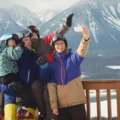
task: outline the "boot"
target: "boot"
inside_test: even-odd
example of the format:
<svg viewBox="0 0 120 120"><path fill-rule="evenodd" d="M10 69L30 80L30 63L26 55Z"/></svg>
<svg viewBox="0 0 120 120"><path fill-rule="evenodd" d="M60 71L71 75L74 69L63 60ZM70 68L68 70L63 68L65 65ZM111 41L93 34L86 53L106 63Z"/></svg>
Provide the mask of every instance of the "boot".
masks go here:
<svg viewBox="0 0 120 120"><path fill-rule="evenodd" d="M17 108L16 104L6 104L4 110L5 115L4 118L5 116L4 120L16 120L16 114Z"/></svg>

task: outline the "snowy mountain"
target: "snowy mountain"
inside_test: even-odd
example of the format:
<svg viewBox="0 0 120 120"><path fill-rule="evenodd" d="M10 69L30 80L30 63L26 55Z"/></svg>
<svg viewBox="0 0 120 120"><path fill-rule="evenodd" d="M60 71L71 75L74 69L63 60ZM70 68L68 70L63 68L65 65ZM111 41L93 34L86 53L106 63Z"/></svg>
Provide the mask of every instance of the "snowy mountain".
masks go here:
<svg viewBox="0 0 120 120"><path fill-rule="evenodd" d="M120 50L120 8L120 1L118 0L81 0L75 4L71 6L67 9L58 15L48 22L41 26L41 31L43 35L44 36L48 34L53 31L60 26L65 22L66 18L69 14L74 13L73 25L68 34L67 33L67 37L69 41L69 45L74 49L78 46L80 38L82 37L82 34L78 32L74 32L74 27L80 25L78 24L83 25L89 27L91 38L91 45L90 47L91 51L95 51L112 50L118 49ZM74 47L73 45L74 43Z"/></svg>
<svg viewBox="0 0 120 120"><path fill-rule="evenodd" d="M44 11L41 12L37 12L37 14L39 18L42 22L43 23L47 22L51 19L55 17L59 12L60 11L56 11L46 10L47 11L42 12Z"/></svg>
<svg viewBox="0 0 120 120"><path fill-rule="evenodd" d="M9 8L0 8L0 35L7 32L14 32L25 29L27 26L32 25L38 25L36 26L40 27L42 23L36 14L32 12L25 7L21 6L23 5L16 4L12 4Z"/></svg>

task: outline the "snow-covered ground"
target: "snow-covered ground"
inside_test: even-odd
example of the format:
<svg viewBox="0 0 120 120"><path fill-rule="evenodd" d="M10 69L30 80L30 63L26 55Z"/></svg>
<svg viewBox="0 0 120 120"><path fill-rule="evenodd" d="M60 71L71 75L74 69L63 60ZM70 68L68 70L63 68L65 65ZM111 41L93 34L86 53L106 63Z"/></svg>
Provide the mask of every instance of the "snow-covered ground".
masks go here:
<svg viewBox="0 0 120 120"><path fill-rule="evenodd" d="M108 115L108 113L107 115L108 111L107 109L108 109L107 105L107 101L105 100L106 101L101 101L101 115L102 117L106 117L107 119ZM116 99L112 99L111 101L112 107L112 117L116 117L117 115L117 110ZM91 117L93 117L97 116L97 111L96 102L94 102L90 104L91 108Z"/></svg>
<svg viewBox="0 0 120 120"><path fill-rule="evenodd" d="M107 101L106 98L106 90L102 90L100 91L101 99L101 115L102 117L106 117L107 119L108 115L107 113L108 113ZM97 110L96 97L95 99L96 94L95 90L91 90L90 93L91 102L90 106L91 112L91 117L96 117L97 115ZM117 115L117 107L116 94L115 90L111 90L111 103L112 117L116 117Z"/></svg>
<svg viewBox="0 0 120 120"><path fill-rule="evenodd" d="M112 66L105 66L108 68L113 69L117 70L115 69L120 69L120 66L114 66L110 65Z"/></svg>

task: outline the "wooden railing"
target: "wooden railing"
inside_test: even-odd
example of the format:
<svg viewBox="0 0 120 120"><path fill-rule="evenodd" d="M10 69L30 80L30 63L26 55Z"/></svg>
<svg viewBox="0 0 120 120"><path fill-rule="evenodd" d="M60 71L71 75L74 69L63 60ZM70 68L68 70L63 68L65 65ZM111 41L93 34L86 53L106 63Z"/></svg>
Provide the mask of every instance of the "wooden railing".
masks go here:
<svg viewBox="0 0 120 120"><path fill-rule="evenodd" d="M111 103L111 92L109 91L114 90L116 90L116 94L117 108L116 107L117 111L117 120L120 120L120 80L84 80L83 83L84 88L86 92L86 96L87 104L86 102L87 116L87 120L90 120L91 116L90 105L90 90L95 90L96 92L96 99L97 115L97 120L101 120L101 111L100 96L100 90L104 90L102 89L106 90L107 98L107 105L108 113L105 114L108 114L108 120L112 120L112 116Z"/></svg>

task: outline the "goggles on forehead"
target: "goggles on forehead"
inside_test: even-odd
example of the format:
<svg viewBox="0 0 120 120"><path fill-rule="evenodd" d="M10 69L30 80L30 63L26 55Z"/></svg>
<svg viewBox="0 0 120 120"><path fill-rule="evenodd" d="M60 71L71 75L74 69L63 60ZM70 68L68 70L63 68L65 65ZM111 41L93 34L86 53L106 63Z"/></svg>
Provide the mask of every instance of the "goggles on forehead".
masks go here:
<svg viewBox="0 0 120 120"><path fill-rule="evenodd" d="M62 34L58 34L54 36L52 40L53 42L57 40L66 40L66 39Z"/></svg>

